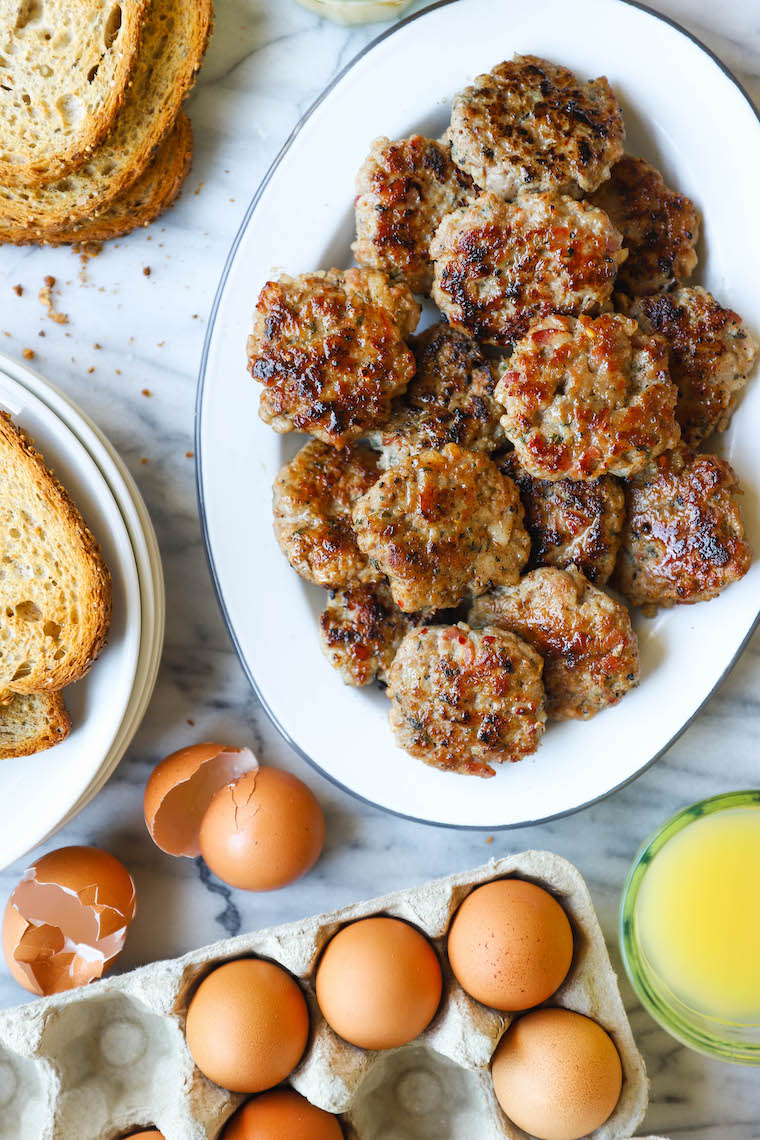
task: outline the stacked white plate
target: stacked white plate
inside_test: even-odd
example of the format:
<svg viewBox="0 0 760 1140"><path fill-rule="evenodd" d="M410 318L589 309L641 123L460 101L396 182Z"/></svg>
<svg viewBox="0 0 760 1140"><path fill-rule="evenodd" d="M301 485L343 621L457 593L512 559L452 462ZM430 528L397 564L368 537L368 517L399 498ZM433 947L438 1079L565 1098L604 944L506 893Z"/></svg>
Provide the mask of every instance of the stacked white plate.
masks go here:
<svg viewBox="0 0 760 1140"><path fill-rule="evenodd" d="M123 756L143 718L155 684L164 639L165 597L160 555L155 533L140 493L116 451L97 428L66 396L29 368L0 355L0 410L11 412L14 422L24 428L79 508L100 545L113 579L113 621L106 649L85 678L64 692L73 723L68 740L36 756L0 761L0 867L6 867L73 819L103 787Z"/></svg>

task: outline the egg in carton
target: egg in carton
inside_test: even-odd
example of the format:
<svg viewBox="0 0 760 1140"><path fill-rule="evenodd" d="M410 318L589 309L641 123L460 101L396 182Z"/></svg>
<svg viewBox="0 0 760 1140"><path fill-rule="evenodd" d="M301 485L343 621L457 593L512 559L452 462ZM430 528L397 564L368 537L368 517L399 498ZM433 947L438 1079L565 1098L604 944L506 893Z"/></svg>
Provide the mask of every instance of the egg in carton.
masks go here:
<svg viewBox="0 0 760 1140"><path fill-rule="evenodd" d="M622 1059L623 1085L619 1102L607 1122L591 1134L595 1140L622 1140L631 1136L647 1111L648 1085L643 1061L636 1047L588 890L579 872L564 859L548 852L531 851L492 861L483 867L327 914L225 940L172 961L161 962L0 1014L0 1140L117 1140L141 1126L155 1125L168 1140L218 1140L230 1115L244 1099L213 1084L195 1067L185 1039L185 1014L196 987L216 966L239 957L259 957L277 962L299 980L309 1005L312 1029L306 1053L288 1082L315 1105L339 1115L348 1140L511 1140L526 1140L526 1134L506 1118L495 1098L489 1070L491 1056L514 1016L489 1009L468 996L456 983L446 959L446 936L456 909L473 888L498 878L517 877L544 887L562 904L574 931L574 956L568 976L546 1005L565 1007L595 1019L611 1036ZM326 1024L315 999L314 976L322 951L335 933L349 922L375 915L393 916L413 924L433 942L445 974L443 999L434 1020L417 1040L399 1049L373 1053L345 1043Z"/></svg>

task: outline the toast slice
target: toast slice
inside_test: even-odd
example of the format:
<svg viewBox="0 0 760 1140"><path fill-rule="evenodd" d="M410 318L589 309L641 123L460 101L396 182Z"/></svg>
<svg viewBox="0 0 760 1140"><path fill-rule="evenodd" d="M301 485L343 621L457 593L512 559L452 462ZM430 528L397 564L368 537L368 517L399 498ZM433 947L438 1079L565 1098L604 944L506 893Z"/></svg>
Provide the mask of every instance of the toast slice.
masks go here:
<svg viewBox="0 0 760 1140"><path fill-rule="evenodd" d="M78 223L99 213L143 173L157 147L174 121L199 69L211 29L212 0L153 0L144 23L142 45L134 69L130 87L110 133L82 167L64 178L36 188L16 188L0 182L0 216L13 224L38 228L59 228Z"/></svg>
<svg viewBox="0 0 760 1140"><path fill-rule="evenodd" d="M172 205L179 193L190 169L193 152L193 138L191 124L184 112L180 111L176 123L160 145L151 162L139 179L119 195L103 212L92 218L56 231L9 225L0 218L0 243L21 245L34 244L56 245L101 242L124 236L137 228L147 226Z"/></svg>
<svg viewBox="0 0 760 1140"><path fill-rule="evenodd" d="M13 696L9 703L0 708L0 760L32 755L50 748L66 739L71 729L71 721L60 692Z"/></svg>
<svg viewBox="0 0 760 1140"><path fill-rule="evenodd" d="M111 613L111 581L97 544L73 503L23 432L17 429L7 413L0 414L0 632L0 704L14 695L56 691L83 676L99 653L107 636Z"/></svg>
<svg viewBox="0 0 760 1140"><path fill-rule="evenodd" d="M61 177L80 165L109 130L126 93L140 43L142 23L148 0L0 0L0 180L10 186L35 186Z"/></svg>

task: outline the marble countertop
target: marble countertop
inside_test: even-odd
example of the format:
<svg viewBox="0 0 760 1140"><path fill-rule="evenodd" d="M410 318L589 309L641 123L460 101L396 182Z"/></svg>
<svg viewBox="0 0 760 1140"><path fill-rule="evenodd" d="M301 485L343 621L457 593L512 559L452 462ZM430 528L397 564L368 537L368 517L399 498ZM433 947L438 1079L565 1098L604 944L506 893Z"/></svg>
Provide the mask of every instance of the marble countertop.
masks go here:
<svg viewBox="0 0 760 1140"><path fill-rule="evenodd" d="M672 812L703 795L758 784L760 634L756 635L728 680L670 753L625 791L579 815L539 827L497 834L450 832L398 820L355 801L320 778L288 750L257 705L226 635L208 575L197 511L192 453L196 375L210 306L229 247L257 184L293 126L328 81L381 27L350 30L326 23L289 0L217 0L216 31L203 73L188 106L196 135L196 157L187 187L176 208L160 223L114 245L83 266L70 250L0 249L2 350L15 357L33 348L33 365L70 394L110 437L137 479L158 531L168 588L168 633L158 687L144 724L115 776L92 804L46 847L84 843L106 846L125 861L136 878L140 905L121 964L126 968L186 951L222 936L299 917L476 865L493 856L534 846L553 850L572 860L587 878L617 967L616 912L624 876L642 839ZM162 856L145 832L141 807L144 782L156 761L183 744L210 738L251 743L262 760L296 770L317 792L329 816L326 854L309 878L276 895L250 896L225 888L192 862ZM754 1071L709 1061L681 1047L652 1022L622 981L626 1003L653 1082L646 1132L696 1140L749 1140L760 1137L760 1079ZM652 6L687 26L734 69L760 105L760 8L755 0L716 6L708 0L653 0ZM56 306L70 317L64 326L50 322L36 297L46 275L56 277ZM24 997L1 967L0 1005L12 1005ZM0 874L0 899L4 901L24 868L22 863Z"/></svg>

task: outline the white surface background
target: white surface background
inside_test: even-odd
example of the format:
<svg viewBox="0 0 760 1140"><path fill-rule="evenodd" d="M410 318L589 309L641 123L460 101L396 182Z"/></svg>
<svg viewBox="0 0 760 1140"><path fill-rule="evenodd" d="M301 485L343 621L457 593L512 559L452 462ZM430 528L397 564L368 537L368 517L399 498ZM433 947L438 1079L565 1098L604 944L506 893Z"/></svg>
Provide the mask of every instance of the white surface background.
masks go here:
<svg viewBox="0 0 760 1140"><path fill-rule="evenodd" d="M551 825L494 836L440 831L392 819L339 793L289 753L256 705L222 626L206 568L196 510L192 448L195 379L209 310L230 243L256 186L295 122L332 77L378 29L350 31L321 22L288 0L218 0L216 32L203 74L188 107L197 137L196 160L185 195L164 222L107 250L83 271L69 251L0 249L0 327L3 350L18 357L27 346L36 350L35 365L77 400L120 449L148 502L161 541L168 587L168 639L159 687L141 732L115 777L92 805L51 844L94 843L106 846L126 861L137 881L140 909L122 962L127 967L198 946L224 933L290 919L478 864L492 854L545 846L576 862L589 883L616 962L615 923L620 885L641 840L671 812L702 795L758 783L757 693L760 681L760 637L756 637L736 669L696 723L669 754L632 786L591 810ZM209 736L253 744L262 759L288 766L308 780L328 809L328 847L324 858L309 878L277 896L245 897L209 880L200 866L162 856L151 844L142 825L141 793L151 766L169 750ZM750 1140L760 1137L760 1080L755 1072L708 1061L679 1047L638 1008L623 985L635 1032L654 1082L646 1131L698 1140ZM736 70L756 100L760 102L760 8L755 0L720 7L707 0L667 0L654 6L687 25ZM49 321L36 296L46 274L57 277L57 306L71 318L66 326ZM23 996L0 971L0 1002L8 1006ZM24 868L21 864L0 875L0 894L4 900ZM720 125L706 124L706 143ZM11 290L17 282L25 288L20 299Z"/></svg>

